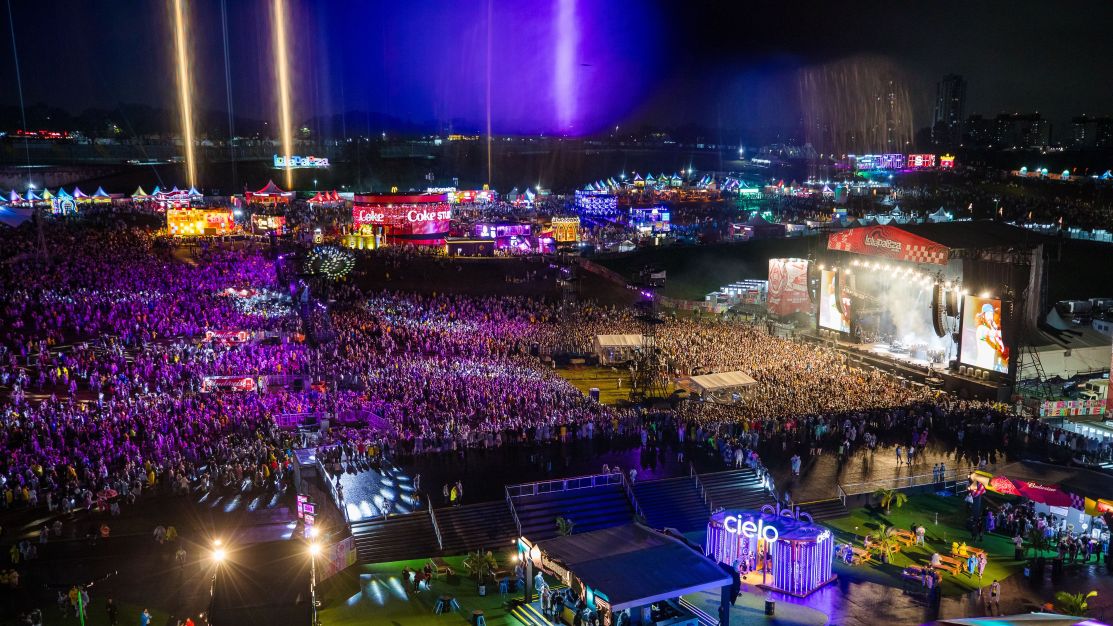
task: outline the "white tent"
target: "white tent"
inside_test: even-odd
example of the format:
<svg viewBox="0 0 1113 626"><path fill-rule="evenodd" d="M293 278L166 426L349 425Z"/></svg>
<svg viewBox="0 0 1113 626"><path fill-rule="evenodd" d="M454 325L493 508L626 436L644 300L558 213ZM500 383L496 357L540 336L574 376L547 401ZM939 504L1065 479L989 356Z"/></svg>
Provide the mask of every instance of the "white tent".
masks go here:
<svg viewBox="0 0 1113 626"><path fill-rule="evenodd" d="M594 350L599 358L601 364L607 364L623 362L631 359L634 352L645 345L645 336L638 334L622 334L620 335L596 335L594 342Z"/></svg>
<svg viewBox="0 0 1113 626"><path fill-rule="evenodd" d="M682 386L690 392L702 395L730 392L758 385L757 381L740 370L713 374L694 376L683 382Z"/></svg>

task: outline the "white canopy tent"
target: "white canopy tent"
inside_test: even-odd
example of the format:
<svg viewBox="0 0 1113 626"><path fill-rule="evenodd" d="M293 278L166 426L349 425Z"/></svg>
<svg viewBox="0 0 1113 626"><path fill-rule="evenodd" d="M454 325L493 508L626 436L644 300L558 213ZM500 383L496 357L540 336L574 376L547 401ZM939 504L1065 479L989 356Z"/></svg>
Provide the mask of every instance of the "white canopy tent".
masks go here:
<svg viewBox="0 0 1113 626"><path fill-rule="evenodd" d="M639 334L623 334L619 335L596 335L594 342L594 350L603 365L628 361L632 358L635 351L642 348L645 344L646 338Z"/></svg>
<svg viewBox="0 0 1113 626"><path fill-rule="evenodd" d="M733 393L758 385L757 381L742 371L732 371L712 374L693 376L681 382L680 386L690 393L714 399L729 399Z"/></svg>

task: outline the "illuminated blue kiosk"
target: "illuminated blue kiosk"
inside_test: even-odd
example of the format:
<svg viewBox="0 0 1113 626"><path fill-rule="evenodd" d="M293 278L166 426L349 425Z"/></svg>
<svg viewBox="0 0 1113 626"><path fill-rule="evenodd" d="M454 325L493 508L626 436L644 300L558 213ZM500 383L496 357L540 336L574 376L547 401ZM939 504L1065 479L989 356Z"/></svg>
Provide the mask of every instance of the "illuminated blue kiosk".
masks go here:
<svg viewBox="0 0 1113 626"><path fill-rule="evenodd" d="M760 573L762 587L803 598L836 578L831 571L834 555L834 538L829 530L813 523L807 513L794 514L789 510L781 510L767 505L759 511L745 510L725 510L715 513L709 520L706 537L705 553L718 562L728 565L744 578L756 577Z"/></svg>

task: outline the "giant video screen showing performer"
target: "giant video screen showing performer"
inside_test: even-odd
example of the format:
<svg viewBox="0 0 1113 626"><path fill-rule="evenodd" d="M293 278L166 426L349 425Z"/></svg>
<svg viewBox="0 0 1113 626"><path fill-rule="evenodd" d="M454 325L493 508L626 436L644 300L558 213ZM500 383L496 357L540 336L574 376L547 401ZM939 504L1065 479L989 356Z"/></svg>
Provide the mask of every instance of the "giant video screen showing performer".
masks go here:
<svg viewBox="0 0 1113 626"><path fill-rule="evenodd" d="M1010 353L1002 330L1001 300L997 298L980 297L968 295L964 297L960 358L960 362L966 365L1001 373L1008 373Z"/></svg>
<svg viewBox="0 0 1113 626"><path fill-rule="evenodd" d="M819 297L819 327L846 333L850 333L850 299L839 293L837 277L837 272L832 270L821 270L821 283ZM840 307L840 298L843 302Z"/></svg>

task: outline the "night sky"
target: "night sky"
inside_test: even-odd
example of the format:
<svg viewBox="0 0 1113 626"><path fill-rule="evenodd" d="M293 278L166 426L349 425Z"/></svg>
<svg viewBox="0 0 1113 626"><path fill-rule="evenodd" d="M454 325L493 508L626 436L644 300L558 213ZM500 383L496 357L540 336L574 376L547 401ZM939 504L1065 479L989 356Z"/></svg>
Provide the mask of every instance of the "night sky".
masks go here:
<svg viewBox="0 0 1113 626"><path fill-rule="evenodd" d="M694 125L733 129L790 128L800 120L799 73L839 63L875 67L881 61L909 88L917 128L928 125L935 81L948 72L963 74L969 80L967 113L1040 110L1058 124L1079 113L1113 114L1113 36L1113 2L856 2L852 3L718 2L694 0L492 0L492 114L495 131L583 134L624 125ZM366 110L415 124L464 129L482 127L485 111L488 0L351 1L335 0L291 0L298 118ZM110 108L121 102L173 107L175 92L167 3L159 0L16 0L11 2L26 100L78 112L89 107ZM226 0L232 101L237 116L274 119L268 0ZM227 98L220 0L193 0L191 7L199 100L205 108L226 110ZM19 103L10 41L0 51L1 103Z"/></svg>

